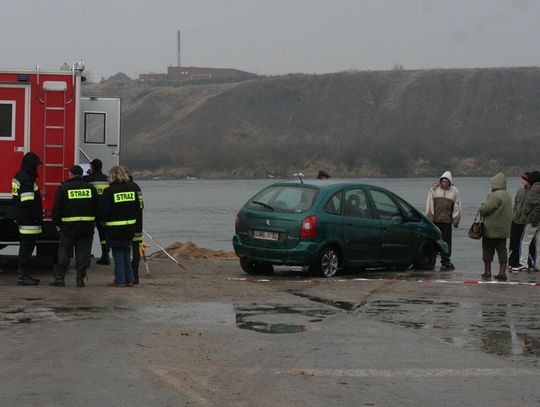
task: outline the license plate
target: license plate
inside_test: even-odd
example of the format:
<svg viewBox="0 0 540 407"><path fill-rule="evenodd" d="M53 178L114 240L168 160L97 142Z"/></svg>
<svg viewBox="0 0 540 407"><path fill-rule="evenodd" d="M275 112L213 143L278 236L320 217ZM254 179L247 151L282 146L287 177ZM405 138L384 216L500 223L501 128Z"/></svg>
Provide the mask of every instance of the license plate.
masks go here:
<svg viewBox="0 0 540 407"><path fill-rule="evenodd" d="M279 237L279 233L278 232L260 231L253 231L253 238L255 239L268 240L277 241Z"/></svg>

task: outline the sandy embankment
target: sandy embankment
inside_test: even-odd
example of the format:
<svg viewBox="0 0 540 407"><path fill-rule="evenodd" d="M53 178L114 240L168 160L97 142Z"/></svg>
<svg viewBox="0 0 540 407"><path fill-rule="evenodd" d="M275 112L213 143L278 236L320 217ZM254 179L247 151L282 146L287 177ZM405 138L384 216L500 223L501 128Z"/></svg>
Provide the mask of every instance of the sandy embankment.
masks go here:
<svg viewBox="0 0 540 407"><path fill-rule="evenodd" d="M171 245L166 248L167 252L177 259L180 260L208 259L222 260L237 259L237 257L233 251L213 250L199 247L191 241L185 242L177 242ZM155 259L166 259L167 255L160 250L149 255L150 258Z"/></svg>

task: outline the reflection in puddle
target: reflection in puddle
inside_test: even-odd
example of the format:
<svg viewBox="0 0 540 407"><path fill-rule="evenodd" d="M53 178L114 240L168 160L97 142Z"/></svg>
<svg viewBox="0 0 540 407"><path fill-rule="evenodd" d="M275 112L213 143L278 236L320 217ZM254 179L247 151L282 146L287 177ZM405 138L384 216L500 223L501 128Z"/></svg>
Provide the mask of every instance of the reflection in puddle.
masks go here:
<svg viewBox="0 0 540 407"><path fill-rule="evenodd" d="M437 335L445 342L465 348L475 348L480 349L488 353L507 356L520 356L527 355L540 356L539 313L539 307L534 304L526 306L522 304L490 304L438 301L431 299L413 299L381 300L371 301L364 305L359 311L379 321L424 331Z"/></svg>
<svg viewBox="0 0 540 407"><path fill-rule="evenodd" d="M302 298L306 298L312 301L320 303L348 311L350 311L363 304L359 303L349 302L343 301L339 301L318 297L300 292L290 290L289 292L292 294Z"/></svg>
<svg viewBox="0 0 540 407"><path fill-rule="evenodd" d="M327 316L335 314L336 311L325 309L315 309L297 305L289 305L289 306L269 304L251 304L241 306L235 305L236 321L237 328L249 330L261 333L275 334L296 333L304 332L309 330L309 325L323 321Z"/></svg>

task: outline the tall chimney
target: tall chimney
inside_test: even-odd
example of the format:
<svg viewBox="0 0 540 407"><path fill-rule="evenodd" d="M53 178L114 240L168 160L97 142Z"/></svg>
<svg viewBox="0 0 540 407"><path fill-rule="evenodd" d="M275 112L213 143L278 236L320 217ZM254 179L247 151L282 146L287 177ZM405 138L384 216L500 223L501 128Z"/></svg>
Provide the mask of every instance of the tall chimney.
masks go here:
<svg viewBox="0 0 540 407"><path fill-rule="evenodd" d="M181 67L181 34L179 29L177 32L177 66L180 67Z"/></svg>

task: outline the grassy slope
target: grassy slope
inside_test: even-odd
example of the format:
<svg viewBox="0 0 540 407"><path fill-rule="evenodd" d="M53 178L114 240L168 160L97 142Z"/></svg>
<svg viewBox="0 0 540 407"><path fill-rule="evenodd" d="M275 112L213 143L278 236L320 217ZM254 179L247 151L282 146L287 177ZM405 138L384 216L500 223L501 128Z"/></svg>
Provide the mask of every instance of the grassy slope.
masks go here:
<svg viewBox="0 0 540 407"><path fill-rule="evenodd" d="M123 100L123 162L143 174L157 174L225 177L234 176L260 177L269 174L286 176L297 170L313 175L321 167L338 176L432 176L449 167L457 175L489 175L501 169L512 175L538 164L540 125L540 68L502 69L358 72L323 75L292 75L235 83L179 85L133 83L121 85L91 85L84 90L87 95L121 96Z"/></svg>

